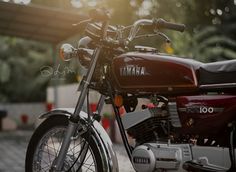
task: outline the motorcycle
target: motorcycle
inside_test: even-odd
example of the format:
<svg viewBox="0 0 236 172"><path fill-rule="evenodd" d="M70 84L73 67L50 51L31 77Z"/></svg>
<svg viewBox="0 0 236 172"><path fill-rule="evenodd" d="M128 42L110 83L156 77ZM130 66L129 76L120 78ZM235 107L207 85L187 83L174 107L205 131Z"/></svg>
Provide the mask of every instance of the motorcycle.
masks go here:
<svg viewBox="0 0 236 172"><path fill-rule="evenodd" d="M160 36L168 42L169 38L161 31L165 29L183 32L186 25L168 22L162 19L139 19L133 25L125 27L120 25L116 27L109 25L110 14L103 10L97 9L91 12L88 20L83 21L78 24L86 24L85 33L86 37L81 38L78 49L64 43L59 51L61 56L66 62L75 57L88 71L79 85L80 95L75 109L55 109L40 116L44 120L34 133L28 145L25 164L26 172L39 171L45 171L56 172L60 171L73 172L84 171L113 172L118 171L118 162L109 137L106 132L100 124L102 107L105 103L112 105L116 119L127 154L135 170L139 172L172 172L223 172L235 172L236 118L236 60L232 60L205 64L197 61L160 53L154 48L141 46L137 46L134 51L129 51L126 46L136 38L145 37ZM101 95L95 112L88 111L83 113L82 108L85 102L89 103L89 89L97 90ZM139 103L141 99L149 100L153 106ZM151 34L139 34L142 29L152 30ZM128 141L127 134L135 140L135 144L131 145ZM122 106L127 113L121 116L119 110Z"/></svg>

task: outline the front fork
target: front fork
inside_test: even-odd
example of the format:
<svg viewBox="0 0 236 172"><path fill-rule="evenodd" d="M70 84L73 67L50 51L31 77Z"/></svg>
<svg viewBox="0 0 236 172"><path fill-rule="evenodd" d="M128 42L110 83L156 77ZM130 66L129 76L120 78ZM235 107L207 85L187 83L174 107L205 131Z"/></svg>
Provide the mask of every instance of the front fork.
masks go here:
<svg viewBox="0 0 236 172"><path fill-rule="evenodd" d="M88 87L94 73L96 65L101 49L101 47L98 47L94 52L92 61L89 68L86 76L85 79L83 79L81 84L83 84L81 89L81 93L78 100L75 110L73 114L70 118L69 120L69 124L64 138L57 158L54 165L53 166L51 171L57 172L62 171L63 166L66 156L71 140L71 138L74 134L76 130L80 117L79 115L82 109L88 90Z"/></svg>

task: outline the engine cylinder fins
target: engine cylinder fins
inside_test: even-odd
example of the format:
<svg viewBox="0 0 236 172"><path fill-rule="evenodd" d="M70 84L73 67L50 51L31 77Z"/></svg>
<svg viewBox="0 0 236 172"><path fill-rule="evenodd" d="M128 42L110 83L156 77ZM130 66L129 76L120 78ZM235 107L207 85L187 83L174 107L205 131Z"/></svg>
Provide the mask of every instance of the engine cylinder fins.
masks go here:
<svg viewBox="0 0 236 172"><path fill-rule="evenodd" d="M156 139L157 139L157 135L159 137L166 138L166 137L163 132L161 127L160 127L162 124L160 120L156 118L149 118L141 123L127 130L128 134L132 137L136 139L136 141L142 143L152 141Z"/></svg>
<svg viewBox="0 0 236 172"><path fill-rule="evenodd" d="M161 136L166 137L166 134L164 130L163 132L163 128L167 128L166 125L168 124L169 116L166 109L162 109L158 107L153 107L155 108L147 108L141 111L137 111L128 113L122 116L122 121L125 129L127 130L128 134L138 142L142 143L152 141Z"/></svg>
<svg viewBox="0 0 236 172"><path fill-rule="evenodd" d="M156 107L154 108L148 108L141 111L130 112L125 114L126 115L122 116L122 121L125 129L128 129L137 125L146 120L151 118L155 118L160 120L161 119L166 119L168 118L168 114L166 110L162 110L161 108Z"/></svg>

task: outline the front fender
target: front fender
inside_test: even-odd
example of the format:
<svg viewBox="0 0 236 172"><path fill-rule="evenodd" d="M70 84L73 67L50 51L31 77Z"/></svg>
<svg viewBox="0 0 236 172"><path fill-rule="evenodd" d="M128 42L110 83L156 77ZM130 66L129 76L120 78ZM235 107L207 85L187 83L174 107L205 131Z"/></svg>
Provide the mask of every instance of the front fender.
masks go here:
<svg viewBox="0 0 236 172"><path fill-rule="evenodd" d="M109 169L108 171L114 172L118 172L119 171L117 158L116 155L116 154L113 149L112 143L106 131L105 130L98 121L94 120L93 125L92 130L93 128L95 135L96 133L96 138L100 145L101 150L104 154L105 161L104 161ZM73 114L74 110L73 108L58 108L60 109L55 109L46 113L43 114L38 118L42 119L57 115L61 115L69 117L68 118ZM82 111L81 111L80 115L81 119L85 119L84 120L88 117L88 114Z"/></svg>

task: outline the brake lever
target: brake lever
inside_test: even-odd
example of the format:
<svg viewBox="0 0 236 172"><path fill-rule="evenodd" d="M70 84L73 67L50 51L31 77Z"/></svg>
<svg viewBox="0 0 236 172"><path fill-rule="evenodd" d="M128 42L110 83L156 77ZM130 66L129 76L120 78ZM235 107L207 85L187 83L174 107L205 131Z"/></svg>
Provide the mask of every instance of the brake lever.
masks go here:
<svg viewBox="0 0 236 172"><path fill-rule="evenodd" d="M161 32L157 32L154 34L147 34L139 35L133 38L136 39L143 37L148 37L146 38L150 37L159 36L163 38L164 38L167 43L171 43L171 41L168 36Z"/></svg>
<svg viewBox="0 0 236 172"><path fill-rule="evenodd" d="M171 41L168 36L161 32L156 33L161 37L165 39L166 43L171 43Z"/></svg>
<svg viewBox="0 0 236 172"><path fill-rule="evenodd" d="M138 35L133 38L134 39L136 39L144 37L148 38L149 37L153 37L158 35L160 34L141 34L143 35Z"/></svg>

